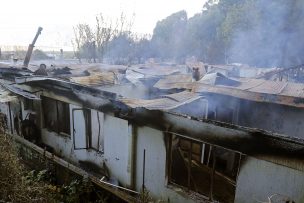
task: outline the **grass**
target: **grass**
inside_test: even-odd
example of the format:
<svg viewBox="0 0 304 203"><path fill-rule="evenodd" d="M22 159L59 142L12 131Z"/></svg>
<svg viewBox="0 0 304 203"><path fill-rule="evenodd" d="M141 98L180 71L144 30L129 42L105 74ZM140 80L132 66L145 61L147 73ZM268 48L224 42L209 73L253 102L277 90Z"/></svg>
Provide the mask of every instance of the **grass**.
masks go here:
<svg viewBox="0 0 304 203"><path fill-rule="evenodd" d="M55 202L52 193L49 192L49 187L47 183L36 181L30 181L26 178L28 172L23 165L18 157L16 146L14 142L10 136L6 134L4 130L0 126L0 202Z"/></svg>
<svg viewBox="0 0 304 203"><path fill-rule="evenodd" d="M61 185L56 185L53 180L54 178L47 169L39 171L32 170L25 166L20 158L19 159L17 145L11 136L5 133L5 131L1 124L1 114L0 117L0 203L4 202L23 203L23 202L30 203L66 202L67 203L90 202L101 203L108 202L109 195L100 191L96 191L89 180L74 178L71 182ZM92 195L93 199L89 197Z"/></svg>

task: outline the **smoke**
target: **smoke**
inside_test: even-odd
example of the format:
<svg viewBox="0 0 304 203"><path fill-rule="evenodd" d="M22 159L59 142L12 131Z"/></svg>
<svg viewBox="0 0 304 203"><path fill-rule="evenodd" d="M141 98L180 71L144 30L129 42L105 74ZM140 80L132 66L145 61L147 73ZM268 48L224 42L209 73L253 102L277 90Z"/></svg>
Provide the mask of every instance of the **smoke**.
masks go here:
<svg viewBox="0 0 304 203"><path fill-rule="evenodd" d="M163 59L176 59L182 61L185 54L184 43L188 19L186 11L183 10L172 14L166 18L158 22L155 27L153 32L153 36L151 40L152 48L154 53L152 54L156 57L159 57Z"/></svg>
<svg viewBox="0 0 304 203"><path fill-rule="evenodd" d="M242 13L245 25L244 28L236 29L233 35L233 38L229 52L230 58L230 62L235 62L248 63L249 65L264 66L277 66L286 67L304 63L302 55L304 48L304 42L302 39L304 32L304 26L302 22L304 7L304 3L299 0L282 1L284 0L270 1L258 0L253 2L251 9L244 9Z"/></svg>

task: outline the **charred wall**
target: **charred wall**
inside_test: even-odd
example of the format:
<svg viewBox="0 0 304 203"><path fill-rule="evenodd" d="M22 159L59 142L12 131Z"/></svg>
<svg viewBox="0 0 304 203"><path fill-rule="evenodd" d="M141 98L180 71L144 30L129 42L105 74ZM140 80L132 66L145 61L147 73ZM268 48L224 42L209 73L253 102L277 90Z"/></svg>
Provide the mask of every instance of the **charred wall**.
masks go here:
<svg viewBox="0 0 304 203"><path fill-rule="evenodd" d="M240 99L229 96L213 94L206 94L205 97L208 101L208 119L230 123L245 127L256 128L276 133L287 135L293 137L304 138L302 133L302 129L304 126L303 118L304 114L304 109L294 107L285 105L281 105L273 103L259 102L251 101L243 99ZM194 109L196 108L194 105Z"/></svg>
<svg viewBox="0 0 304 203"><path fill-rule="evenodd" d="M294 107L274 104L266 103L261 103L243 100L240 104L239 119L239 125L249 127L262 129L294 137L304 138L302 131L304 125L303 118L304 114L304 110L300 108L296 108Z"/></svg>

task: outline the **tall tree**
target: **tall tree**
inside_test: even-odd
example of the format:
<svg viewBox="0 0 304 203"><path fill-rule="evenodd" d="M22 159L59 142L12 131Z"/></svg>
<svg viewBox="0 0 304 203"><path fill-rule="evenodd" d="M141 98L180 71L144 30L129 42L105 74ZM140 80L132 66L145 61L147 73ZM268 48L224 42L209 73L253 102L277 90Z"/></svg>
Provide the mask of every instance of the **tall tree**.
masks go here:
<svg viewBox="0 0 304 203"><path fill-rule="evenodd" d="M171 15L165 19L157 23L154 29L151 44L152 42L152 46L154 53L154 57L166 58L170 58L183 57L183 53L181 52L183 45L185 35L186 31L187 21L187 14L184 10Z"/></svg>

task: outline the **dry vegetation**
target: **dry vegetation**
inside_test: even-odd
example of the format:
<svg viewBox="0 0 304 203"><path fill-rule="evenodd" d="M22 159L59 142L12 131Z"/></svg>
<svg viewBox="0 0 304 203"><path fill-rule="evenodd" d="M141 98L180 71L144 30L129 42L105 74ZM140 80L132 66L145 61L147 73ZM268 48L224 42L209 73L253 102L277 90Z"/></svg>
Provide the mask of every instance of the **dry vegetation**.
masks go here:
<svg viewBox="0 0 304 203"><path fill-rule="evenodd" d="M55 178L48 170L34 171L35 170L30 171L22 162L18 155L17 145L10 135L6 134L1 124L1 116L0 114L0 203L8 202L19 203L33 203L40 202L38 203L57 202L73 203L88 202L108 202L109 195L95 190L91 182L85 179L80 179L76 178L71 180L69 183L61 185L56 184L53 179Z"/></svg>
<svg viewBox="0 0 304 203"><path fill-rule="evenodd" d="M19 155L17 146L18 146L11 136L5 132L2 123L4 123L0 113L0 203L6 203L10 202L19 203L27 202L26 203L64 202L68 203L93 202L99 203L112 202L123 202L108 194L95 189L89 180L76 178L66 185L57 185L53 180L53 175L47 170L35 171L30 169L24 165ZM148 191L145 191L137 201L142 203L147 202L153 202Z"/></svg>
<svg viewBox="0 0 304 203"><path fill-rule="evenodd" d="M54 202L52 195L49 191L48 185L43 182L35 181L30 181L27 177L27 172L24 167L21 163L18 157L15 145L11 137L5 134L3 130L1 130L0 135L0 202Z"/></svg>

